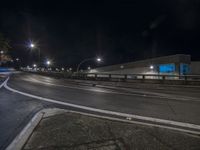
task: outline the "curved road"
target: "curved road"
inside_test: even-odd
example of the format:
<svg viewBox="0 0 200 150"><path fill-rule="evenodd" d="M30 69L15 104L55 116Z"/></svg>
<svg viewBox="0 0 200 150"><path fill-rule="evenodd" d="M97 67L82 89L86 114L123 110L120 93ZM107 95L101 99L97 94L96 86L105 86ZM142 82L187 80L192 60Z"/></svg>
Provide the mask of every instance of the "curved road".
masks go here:
<svg viewBox="0 0 200 150"><path fill-rule="evenodd" d="M7 84L11 88L21 92L40 97L56 100L56 101L84 106L101 110L108 110L112 112L117 112L155 118L200 125L200 88L167 87L159 88L146 88L142 87L133 89L99 86L83 85L79 85L75 82L70 82L64 79L57 79L33 74L19 73L11 76ZM58 104L53 103L30 97L11 91L2 87L0 91L0 149L4 149L37 111L43 108L50 107L58 107L72 109L72 108ZM79 111L84 111L80 109Z"/></svg>

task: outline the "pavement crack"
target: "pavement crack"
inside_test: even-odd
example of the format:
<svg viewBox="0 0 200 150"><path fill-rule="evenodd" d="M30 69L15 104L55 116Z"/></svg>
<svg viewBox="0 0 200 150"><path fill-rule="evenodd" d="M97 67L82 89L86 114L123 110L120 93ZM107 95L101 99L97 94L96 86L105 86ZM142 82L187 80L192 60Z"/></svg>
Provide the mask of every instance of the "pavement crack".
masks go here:
<svg viewBox="0 0 200 150"><path fill-rule="evenodd" d="M176 113L172 106L170 105L168 100L167 99L167 104L170 109L175 116L176 114Z"/></svg>

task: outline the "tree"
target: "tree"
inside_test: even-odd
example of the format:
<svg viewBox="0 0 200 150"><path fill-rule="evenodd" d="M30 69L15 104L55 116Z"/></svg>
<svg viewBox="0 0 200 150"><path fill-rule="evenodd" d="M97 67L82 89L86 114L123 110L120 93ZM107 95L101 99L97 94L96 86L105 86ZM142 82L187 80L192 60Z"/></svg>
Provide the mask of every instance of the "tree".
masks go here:
<svg viewBox="0 0 200 150"><path fill-rule="evenodd" d="M10 43L10 41L6 38L4 37L2 33L0 33L0 65L4 62L6 62L10 60L11 60L11 58L8 54L8 50L11 48Z"/></svg>

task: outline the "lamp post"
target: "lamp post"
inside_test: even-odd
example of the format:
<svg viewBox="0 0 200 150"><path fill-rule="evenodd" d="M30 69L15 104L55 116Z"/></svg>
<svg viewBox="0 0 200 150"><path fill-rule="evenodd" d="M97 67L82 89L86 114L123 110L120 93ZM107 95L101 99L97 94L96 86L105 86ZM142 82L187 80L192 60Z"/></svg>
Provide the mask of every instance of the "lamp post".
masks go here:
<svg viewBox="0 0 200 150"><path fill-rule="evenodd" d="M83 60L78 64L77 69L77 74L79 71L79 69L82 64L88 61L93 60L95 59L97 62L101 62L103 60L99 57L95 58L88 58Z"/></svg>
<svg viewBox="0 0 200 150"><path fill-rule="evenodd" d="M39 47L35 47L37 46L33 43L30 43L29 47L32 49L37 48L38 50L38 58L39 56L38 60L39 58L39 63L38 63L40 67L40 48Z"/></svg>

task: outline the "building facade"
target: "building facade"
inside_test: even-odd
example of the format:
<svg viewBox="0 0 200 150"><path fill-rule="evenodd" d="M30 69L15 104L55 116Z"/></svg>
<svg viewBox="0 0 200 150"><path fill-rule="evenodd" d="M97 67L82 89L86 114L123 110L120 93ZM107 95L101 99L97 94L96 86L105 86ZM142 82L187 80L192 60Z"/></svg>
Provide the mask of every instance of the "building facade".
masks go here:
<svg viewBox="0 0 200 150"><path fill-rule="evenodd" d="M190 55L180 54L176 54L178 55L173 55L161 57L132 62L114 65L96 68L89 71L91 73L102 73L121 74L170 74L181 75L192 74L192 69L193 71L194 67L197 75L200 70L196 65L199 63L193 64L192 62L191 64L191 57Z"/></svg>

